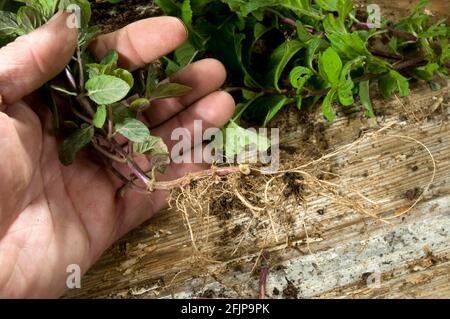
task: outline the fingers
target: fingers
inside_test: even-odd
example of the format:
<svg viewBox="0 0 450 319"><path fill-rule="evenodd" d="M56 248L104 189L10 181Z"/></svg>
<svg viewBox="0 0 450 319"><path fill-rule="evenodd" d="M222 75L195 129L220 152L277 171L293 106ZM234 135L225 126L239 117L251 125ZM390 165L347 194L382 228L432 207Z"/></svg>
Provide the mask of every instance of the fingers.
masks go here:
<svg viewBox="0 0 450 319"><path fill-rule="evenodd" d="M203 141L194 141L195 133L195 125L194 121L198 120L201 121L202 133L209 128L219 128L226 124L233 114L235 109L235 102L231 95L222 91L217 91L203 98L158 127L152 130L152 134L159 136L165 141L170 151L177 142L178 141L172 141L172 132L177 129L182 128L190 133L191 143L197 144Z"/></svg>
<svg viewBox="0 0 450 319"><path fill-rule="evenodd" d="M68 63L76 47L77 35L77 30L73 28L69 28L66 23L68 14L64 13L58 13L49 22L33 32L27 35L20 37L14 42L0 49L0 105L6 105L15 103L23 97L29 94L57 75Z"/></svg>
<svg viewBox="0 0 450 319"><path fill-rule="evenodd" d="M166 99L153 102L150 109L146 111L145 115L150 127L155 127L166 121L187 107L201 98L219 89L225 81L226 77L226 72L224 66L218 61L214 59L206 59L194 63L188 66L174 75L170 78L170 82L183 84L191 87L192 91L182 97Z"/></svg>
<svg viewBox="0 0 450 319"><path fill-rule="evenodd" d="M185 42L188 35L187 30L183 23L179 19L172 17L156 17L142 20L131 24L117 31L107 34L99 36L90 46L91 51L100 59L111 49L117 50L120 56L120 66L132 71L158 58L171 52Z"/></svg>

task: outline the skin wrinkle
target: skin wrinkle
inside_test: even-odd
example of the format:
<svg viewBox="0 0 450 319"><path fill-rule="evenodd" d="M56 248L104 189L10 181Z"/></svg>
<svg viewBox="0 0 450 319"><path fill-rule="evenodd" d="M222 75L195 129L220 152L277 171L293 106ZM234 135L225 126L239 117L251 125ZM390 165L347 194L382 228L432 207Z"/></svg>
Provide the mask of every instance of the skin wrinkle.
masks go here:
<svg viewBox="0 0 450 319"><path fill-rule="evenodd" d="M124 28L123 35L124 33L123 37L124 37L126 42L133 52L134 56L138 58L138 63L136 64L145 64L145 61L137 50L134 43L133 42L131 37L130 36L129 32L129 28Z"/></svg>
<svg viewBox="0 0 450 319"><path fill-rule="evenodd" d="M69 200L71 206L76 215L79 222L83 227L81 228L83 229L88 240L88 255L91 256L92 254L92 248L91 242L92 244L91 235L87 230L88 229L84 221L81 217L81 215L77 209L75 204L70 195L69 196L68 186L65 181L64 179L64 175L62 171L60 166L59 170L61 177L64 189L64 192ZM47 190L45 186L44 185L45 192L47 195Z"/></svg>
<svg viewBox="0 0 450 319"><path fill-rule="evenodd" d="M33 163L22 163L23 165L19 169L10 171L10 174L13 174L15 178L10 177L9 180L14 180L17 182L14 184L9 186L10 191L16 192L20 194L26 191L27 186L29 185L31 180L34 173L33 168ZM7 214L12 216L16 215L15 211L19 208L15 206L17 206L19 198L15 198L15 203L9 208L15 212ZM20 143L20 137L16 129L11 129L13 136L14 140ZM10 127L14 127L13 121L7 121ZM17 158L26 158L26 156L17 156ZM16 148L16 151L21 153L19 149ZM14 160L17 163L14 159L10 158L10 160ZM18 174L21 177L17 178ZM6 218L3 215L2 219ZM5 179L8 180L8 178Z"/></svg>

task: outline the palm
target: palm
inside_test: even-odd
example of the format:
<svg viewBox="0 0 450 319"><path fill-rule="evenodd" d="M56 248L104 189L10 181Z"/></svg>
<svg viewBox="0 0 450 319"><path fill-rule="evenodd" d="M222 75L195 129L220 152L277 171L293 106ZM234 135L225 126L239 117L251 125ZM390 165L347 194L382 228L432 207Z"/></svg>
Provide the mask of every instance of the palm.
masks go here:
<svg viewBox="0 0 450 319"><path fill-rule="evenodd" d="M14 102L16 89L9 93L1 92L6 101L12 101L0 115L0 142L2 146L0 173L0 280L0 296L30 296L51 297L60 295L66 287L67 265L78 264L85 273L107 247L130 230L149 218L166 204L167 194L163 192L145 195L127 191L124 197L115 196L121 183L101 167L92 162L85 153L79 154L74 165L67 167L61 165L58 158L58 142L51 133L51 117L47 108L34 102L29 105L22 101ZM192 119L204 119L210 127L223 125L232 114L234 106L231 97L224 93L214 92L224 82L224 71L220 64L213 60L205 60L189 67L175 76L177 81L191 86L195 89L185 97L158 102L147 115L153 133L162 137L167 141L171 131L180 124L192 130ZM108 47L115 47L121 54L122 66L132 69L170 51L180 44L186 35L177 22L164 18L145 20L129 26L135 32L155 24L164 22L164 28L169 28L171 40L157 52L148 52L147 48L129 39L124 44L122 34L131 31L126 29L100 38L92 49L100 57ZM172 179L183 175L190 171L202 169L203 165L193 164L179 165L171 164L163 178ZM18 98L32 91L27 86L36 87L38 83L19 83L15 86L24 92ZM175 27L181 35L177 41L173 41ZM10 52L0 50L0 56L7 59ZM161 42L160 34L147 34L146 37L157 36ZM154 33L160 31L162 26L156 26ZM53 76L58 70L53 70L47 77ZM4 81L0 70L0 84ZM32 59L38 59L35 51ZM212 106L217 110L210 112ZM58 30L62 26L53 26Z"/></svg>
<svg viewBox="0 0 450 319"><path fill-rule="evenodd" d="M127 216L138 216L149 217L165 204L164 194L155 193L152 197L129 192L122 199L115 196L119 184L100 167L94 164L82 154L73 166L65 167L59 164L56 139L45 130L46 124L41 122L31 109L23 104L15 105L16 112L9 117L3 116L0 121L0 127L12 127L5 137L14 141L2 156L4 160L3 168L15 173L16 176L27 176L19 182L15 179L11 182L27 184L22 195L16 197L14 213L4 220L8 223L1 226L7 231L1 236L0 247L0 287L21 295L30 292L37 296L59 294L63 288L66 266L76 262L84 271L114 241L139 221L131 220ZM15 128L25 116L34 119L25 131ZM15 155L14 150L24 149L24 141L26 141L28 152L31 156L27 158ZM52 277L50 291L48 283L42 284L39 280ZM11 187L10 182L6 181L1 187ZM7 189L1 189L1 194L8 193ZM83 191L91 189L96 191Z"/></svg>

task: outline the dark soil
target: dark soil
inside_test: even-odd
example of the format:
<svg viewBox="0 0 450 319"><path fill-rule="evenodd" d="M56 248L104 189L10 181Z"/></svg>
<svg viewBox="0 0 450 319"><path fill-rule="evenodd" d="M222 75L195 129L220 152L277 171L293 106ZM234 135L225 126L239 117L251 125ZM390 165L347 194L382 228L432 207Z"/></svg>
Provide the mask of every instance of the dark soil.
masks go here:
<svg viewBox="0 0 450 319"><path fill-rule="evenodd" d="M123 27L132 22L142 19L162 15L162 11L150 0L127 0L117 4L103 3L92 3L92 17L93 23L101 28L103 32L110 32Z"/></svg>

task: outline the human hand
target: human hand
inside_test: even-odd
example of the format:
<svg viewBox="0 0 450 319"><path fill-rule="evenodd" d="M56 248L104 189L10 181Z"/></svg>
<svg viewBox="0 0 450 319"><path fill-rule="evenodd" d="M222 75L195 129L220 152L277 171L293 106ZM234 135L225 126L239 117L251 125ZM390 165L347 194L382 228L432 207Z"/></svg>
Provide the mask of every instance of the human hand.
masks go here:
<svg viewBox="0 0 450 319"><path fill-rule="evenodd" d="M64 69L73 54L76 44L76 30L66 27L67 15L60 13L45 25L0 50L0 258L0 297L58 297L65 291L68 265L77 263L84 273L112 243L152 216L167 204L168 192L159 191L148 196L130 191L122 198L116 198L116 192L122 184L99 166L92 162L84 152L80 153L73 165L66 168L60 164L58 157L58 142L51 132L52 126L51 115L47 107L37 100L33 92ZM185 96L158 101L148 110L146 116L153 135L161 136L170 148L174 144L170 140L171 131L178 127L185 127L193 131L193 120L203 120L203 129L223 126L234 113L234 101L228 93L216 91L222 86L226 76L224 68L217 60L207 59L190 65L172 77L172 81L190 86L194 89ZM110 48L119 51L121 67L133 70L170 52L183 43L187 37L186 29L178 19L169 17L159 17L136 22L116 32L100 36L89 48L100 59ZM176 179L190 172L208 168L203 164L175 164L171 163L162 178L168 180Z"/></svg>

